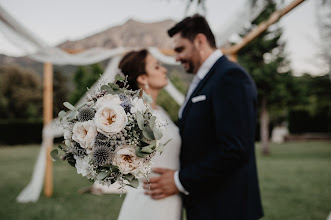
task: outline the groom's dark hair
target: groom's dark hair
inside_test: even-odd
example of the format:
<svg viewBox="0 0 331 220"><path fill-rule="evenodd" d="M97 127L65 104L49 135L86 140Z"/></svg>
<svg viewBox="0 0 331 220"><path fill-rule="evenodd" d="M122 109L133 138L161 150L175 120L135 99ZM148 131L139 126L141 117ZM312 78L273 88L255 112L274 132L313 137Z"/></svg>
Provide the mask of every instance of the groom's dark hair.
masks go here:
<svg viewBox="0 0 331 220"><path fill-rule="evenodd" d="M210 28L208 23L204 17L198 14L196 14L191 17L187 17L175 25L175 26L168 30L168 35L172 38L175 34L180 33L183 38L186 38L193 42L197 34L201 33L205 35L209 44L212 48L216 48L215 38Z"/></svg>

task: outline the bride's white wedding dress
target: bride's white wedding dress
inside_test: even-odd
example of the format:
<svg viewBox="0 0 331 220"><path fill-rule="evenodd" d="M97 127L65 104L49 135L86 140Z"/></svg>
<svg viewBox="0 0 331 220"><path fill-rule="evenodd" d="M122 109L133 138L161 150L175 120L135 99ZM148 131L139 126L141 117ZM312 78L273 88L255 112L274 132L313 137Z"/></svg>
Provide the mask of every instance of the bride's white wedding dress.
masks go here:
<svg viewBox="0 0 331 220"><path fill-rule="evenodd" d="M131 219L140 220L179 220L181 216L182 203L179 194L175 195L159 200L154 200L144 194L143 184L143 180L141 178L138 189L130 188L122 205L118 219L119 220L133 220ZM179 155L181 140L178 127L174 124L165 111L159 107L157 110L153 111L165 119L168 124L161 140L161 143L165 143L167 140L172 139L165 147L161 155L158 152L153 158L153 167L157 167L173 169L179 170Z"/></svg>

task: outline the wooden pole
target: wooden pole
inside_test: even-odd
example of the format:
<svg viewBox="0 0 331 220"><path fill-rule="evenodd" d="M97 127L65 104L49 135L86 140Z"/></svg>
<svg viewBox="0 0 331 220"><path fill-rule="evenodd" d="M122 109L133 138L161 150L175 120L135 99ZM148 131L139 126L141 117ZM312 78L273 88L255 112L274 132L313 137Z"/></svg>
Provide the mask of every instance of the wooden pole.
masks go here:
<svg viewBox="0 0 331 220"><path fill-rule="evenodd" d="M300 4L306 0L293 0L289 5L282 9L274 12L275 13L272 13L268 20L259 24L256 28L246 35L241 42L232 46L228 48L222 48L223 53L227 55L232 54L236 54L236 53L250 42L256 38L262 33L267 30L268 27L273 24L277 22L279 19L292 10Z"/></svg>
<svg viewBox="0 0 331 220"><path fill-rule="evenodd" d="M52 119L53 111L53 65L50 63L44 63L44 84L43 105L43 120L44 128L51 123ZM48 137L45 138L47 138L46 142L47 144L46 157L46 164L44 188L44 193L46 197L51 197L53 193L52 172L52 159L50 155L53 145L53 139Z"/></svg>
<svg viewBox="0 0 331 220"><path fill-rule="evenodd" d="M233 62L237 62L237 53L232 53L230 54L226 54L229 60L231 60Z"/></svg>

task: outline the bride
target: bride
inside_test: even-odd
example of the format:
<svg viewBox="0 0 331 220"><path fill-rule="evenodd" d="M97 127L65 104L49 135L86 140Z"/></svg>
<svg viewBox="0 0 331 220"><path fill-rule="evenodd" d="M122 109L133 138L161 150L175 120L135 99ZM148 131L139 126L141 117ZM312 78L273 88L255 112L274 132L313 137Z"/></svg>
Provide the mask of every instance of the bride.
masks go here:
<svg viewBox="0 0 331 220"><path fill-rule="evenodd" d="M153 167L158 167L179 170L179 153L181 141L179 133L179 130L166 113L160 106L157 106L156 101L160 90L167 85L167 70L157 62L158 61L145 49L138 51L132 51L126 54L122 59L119 65L119 67L125 76L127 76L129 87L134 90L141 88L152 97L153 101L151 105L154 110L154 113L159 115L165 119L167 124L166 129L160 142L164 144L167 140L172 139L165 147L161 155L157 153L152 160L153 162ZM143 183L144 179L139 179L140 183L138 189L129 188L121 208L118 220L129 220L133 219L138 220L179 220L181 216L182 205L180 196L178 194L159 200L154 200L150 198L150 196L144 194ZM156 175L152 173L151 176Z"/></svg>

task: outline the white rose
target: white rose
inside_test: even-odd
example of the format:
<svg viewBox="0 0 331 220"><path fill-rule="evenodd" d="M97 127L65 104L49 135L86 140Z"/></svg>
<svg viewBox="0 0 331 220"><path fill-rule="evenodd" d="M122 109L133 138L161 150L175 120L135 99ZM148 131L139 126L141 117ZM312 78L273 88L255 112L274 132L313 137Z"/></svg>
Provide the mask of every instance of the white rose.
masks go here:
<svg viewBox="0 0 331 220"><path fill-rule="evenodd" d="M113 104L114 103L109 103L107 104L102 106L96 113L95 117L95 121L97 128L98 131L103 134L107 136L118 133L125 128L126 124L127 124L128 120L127 116L123 108L119 105Z"/></svg>
<svg viewBox="0 0 331 220"><path fill-rule="evenodd" d="M138 111L142 113L144 113L146 110L147 109L145 104L141 98L137 98L137 97L133 99L131 103L133 106L131 108L131 113L134 113Z"/></svg>
<svg viewBox="0 0 331 220"><path fill-rule="evenodd" d="M97 134L97 130L95 125L93 121L87 121L83 122L76 122L73 129L73 134L72 139L78 143L79 143L81 147L86 149L88 154L89 153L93 150L92 149L93 145L95 141L95 138Z"/></svg>
<svg viewBox="0 0 331 220"><path fill-rule="evenodd" d="M138 178L140 178L143 176L144 164L144 158L140 158L136 156L135 152L135 148L133 146L125 145L116 149L115 152L113 160L113 165L118 166L121 173L126 174L130 173L134 175Z"/></svg>
<svg viewBox="0 0 331 220"><path fill-rule="evenodd" d="M96 175L91 169L90 165L89 164L89 160L91 160L87 156L82 158L75 155L74 156L74 157L76 161L75 166L77 170L77 173L83 175L81 176L85 176L89 179L94 179Z"/></svg>
<svg viewBox="0 0 331 220"><path fill-rule="evenodd" d="M117 94L113 95L112 94L108 94L98 99L96 103L96 108L98 109L102 107L102 106L106 104L111 103L115 104L120 105L121 103L122 102Z"/></svg>

